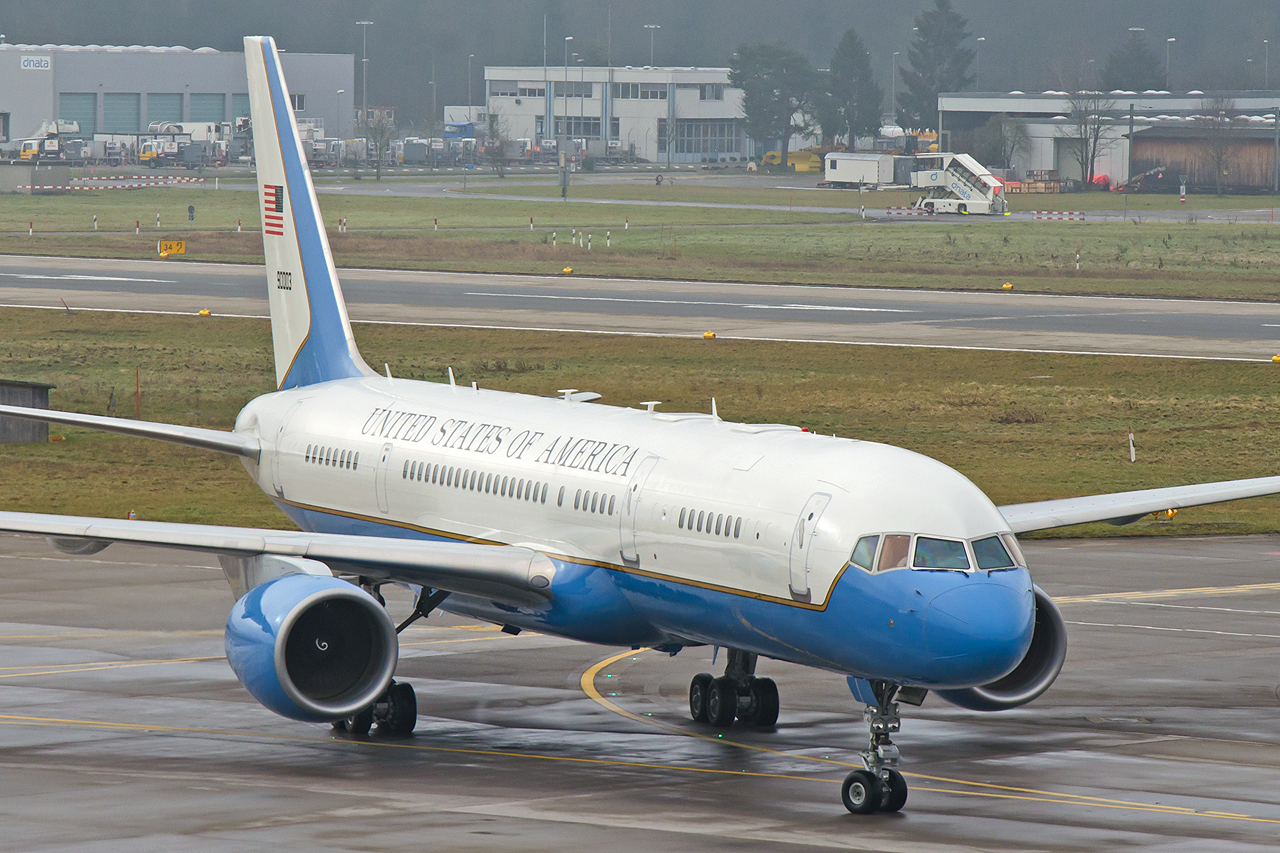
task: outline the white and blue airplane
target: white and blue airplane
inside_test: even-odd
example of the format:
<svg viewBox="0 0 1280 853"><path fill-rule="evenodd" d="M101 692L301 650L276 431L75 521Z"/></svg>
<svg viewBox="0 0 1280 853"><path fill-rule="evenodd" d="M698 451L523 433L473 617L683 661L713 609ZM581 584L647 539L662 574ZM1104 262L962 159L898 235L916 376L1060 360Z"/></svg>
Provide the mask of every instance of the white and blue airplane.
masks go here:
<svg viewBox="0 0 1280 853"><path fill-rule="evenodd" d="M399 629L436 608L502 626L617 647L649 647L674 653L686 646L711 645L728 650L724 675L698 674L689 686L690 715L702 724L773 726L780 710L777 687L754 671L760 656L845 675L870 727L869 743L842 787L842 802L853 813L900 810L908 797L892 736L900 727L899 703L921 704L929 690L961 707L992 712L1026 704L1050 687L1066 659L1066 632L1057 607L1033 582L1016 534L1089 521L1131 522L1151 512L1280 492L1279 476L998 507L964 475L930 458L893 446L817 435L789 425L732 423L710 415L605 406L572 389L547 398L440 383L393 379L366 366L354 341L274 42L251 36L245 42L278 390L248 402L230 432L3 405L2 414L153 438L235 455L264 492L301 530L287 531L0 512L0 530L43 536L64 553L92 554L117 541L217 554L236 599L224 631L227 660L245 688L266 707L289 718L396 736L411 734L418 713L412 685L395 681ZM377 588L391 581L418 589L414 615L398 627L389 616Z"/></svg>

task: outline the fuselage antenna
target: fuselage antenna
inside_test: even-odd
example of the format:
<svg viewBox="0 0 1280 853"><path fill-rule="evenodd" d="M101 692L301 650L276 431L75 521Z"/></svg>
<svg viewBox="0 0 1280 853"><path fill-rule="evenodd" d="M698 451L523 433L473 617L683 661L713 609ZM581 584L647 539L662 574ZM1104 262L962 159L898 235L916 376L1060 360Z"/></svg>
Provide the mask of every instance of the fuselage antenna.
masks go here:
<svg viewBox="0 0 1280 853"><path fill-rule="evenodd" d="M392 375L388 363L384 363L384 367L386 375L390 383L392 379Z"/></svg>
<svg viewBox="0 0 1280 853"><path fill-rule="evenodd" d="M714 396L711 400L711 414L714 420L719 420L716 404Z"/></svg>
<svg viewBox="0 0 1280 853"><path fill-rule="evenodd" d="M447 367L449 383L450 387L456 387L455 377L451 366Z"/></svg>

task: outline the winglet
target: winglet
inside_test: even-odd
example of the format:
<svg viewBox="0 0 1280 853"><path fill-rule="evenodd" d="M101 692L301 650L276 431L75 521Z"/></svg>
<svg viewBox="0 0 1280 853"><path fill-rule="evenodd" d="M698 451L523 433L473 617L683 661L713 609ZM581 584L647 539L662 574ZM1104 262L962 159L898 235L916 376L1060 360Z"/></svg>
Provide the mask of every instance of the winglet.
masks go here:
<svg viewBox="0 0 1280 853"><path fill-rule="evenodd" d="M277 380L281 390L336 379L375 375L358 355L304 152L296 127L288 91L272 37L246 37L244 41L259 199L263 220L263 238Z"/></svg>

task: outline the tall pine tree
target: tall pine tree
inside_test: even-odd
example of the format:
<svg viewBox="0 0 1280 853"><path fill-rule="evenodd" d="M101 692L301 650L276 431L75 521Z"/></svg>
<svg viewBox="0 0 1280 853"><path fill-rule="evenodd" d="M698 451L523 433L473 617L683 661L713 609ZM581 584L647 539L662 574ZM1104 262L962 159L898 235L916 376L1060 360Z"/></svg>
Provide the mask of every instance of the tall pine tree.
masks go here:
<svg viewBox="0 0 1280 853"><path fill-rule="evenodd" d="M874 135L880 124L880 114L884 96L883 90L875 84L868 53L858 33L852 28L845 32L837 46L831 59L829 89L839 114L838 126L840 135L847 135L851 147L856 137Z"/></svg>
<svg viewBox="0 0 1280 853"><path fill-rule="evenodd" d="M908 52L910 68L899 69L904 86L898 95L897 116L902 126L917 129L938 129L938 93L962 91L975 81L968 71L976 56L973 49L963 46L970 38L967 20L952 8L951 0L935 0L935 7L921 13L915 20L917 35Z"/></svg>

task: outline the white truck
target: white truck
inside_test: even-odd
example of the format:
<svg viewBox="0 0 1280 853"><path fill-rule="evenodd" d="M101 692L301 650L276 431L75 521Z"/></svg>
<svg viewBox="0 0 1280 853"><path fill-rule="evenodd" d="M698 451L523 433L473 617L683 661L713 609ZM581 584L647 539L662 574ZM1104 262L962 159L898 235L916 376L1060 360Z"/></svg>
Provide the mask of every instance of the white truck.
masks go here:
<svg viewBox="0 0 1280 853"><path fill-rule="evenodd" d="M967 154L939 153L917 156L915 169L911 174L911 187L927 188L927 194L918 199L914 206L918 210L923 210L935 213L990 214L1001 215L1007 212L1008 206L1002 191L1002 185L987 169Z"/></svg>
<svg viewBox="0 0 1280 853"><path fill-rule="evenodd" d="M856 188L860 186L875 186L892 184L894 179L894 160L893 155L866 153L831 152L824 157L824 185L836 188Z"/></svg>

